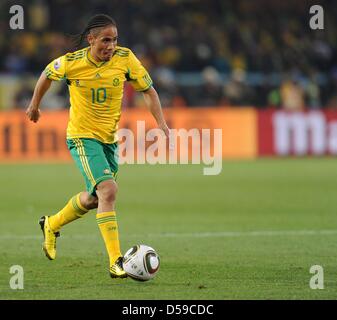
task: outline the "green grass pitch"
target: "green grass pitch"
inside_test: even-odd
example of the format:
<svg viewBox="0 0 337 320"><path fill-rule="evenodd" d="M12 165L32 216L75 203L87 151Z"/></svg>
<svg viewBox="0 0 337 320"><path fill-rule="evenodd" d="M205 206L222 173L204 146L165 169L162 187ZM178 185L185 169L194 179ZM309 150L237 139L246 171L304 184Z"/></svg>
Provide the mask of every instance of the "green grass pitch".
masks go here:
<svg viewBox="0 0 337 320"><path fill-rule="evenodd" d="M1 190L0 213L0 299L177 299L335 299L337 295L337 160L332 158L304 159L263 159L252 161L224 161L222 174L215 176L202 176L202 165L121 165L118 179L119 187L117 210L121 244L124 253L131 245L142 243L155 247L161 258L161 267L155 280L142 283L127 279L111 280L108 274L108 260L93 211L84 218L64 227L58 240L57 260L49 262L41 249L42 235L37 222L40 216L54 213L63 206L70 197L85 186L74 164L0 164ZM13 265L21 265L24 270L24 290L11 290L9 284L11 276L9 268ZM309 272L311 265L321 265L324 270L324 290L310 290L309 281L313 275Z"/></svg>

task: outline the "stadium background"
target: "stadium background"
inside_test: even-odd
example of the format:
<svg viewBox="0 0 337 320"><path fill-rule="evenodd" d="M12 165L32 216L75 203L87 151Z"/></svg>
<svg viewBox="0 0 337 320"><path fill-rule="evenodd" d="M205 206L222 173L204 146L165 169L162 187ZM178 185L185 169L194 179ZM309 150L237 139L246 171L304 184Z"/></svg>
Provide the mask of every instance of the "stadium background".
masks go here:
<svg viewBox="0 0 337 320"><path fill-rule="evenodd" d="M194 272L186 283L181 280L177 287L186 285L187 295L174 293L166 283L152 294L143 289L144 296L131 293L134 298L246 298L329 298L334 296L337 276L329 280L330 288L321 296L308 290L309 264L317 263L308 250L301 253L301 262L285 258L287 253L295 259L300 244L310 248L333 270L336 265L333 253L336 241L334 209L335 205L337 137L337 28L336 23L337 3L333 1L298 1L284 0L232 1L166 0L154 1L126 0L120 1L20 0L0 2L0 166L4 184L3 199L1 206L3 265L20 262L20 255L12 253L26 241L30 248L24 260L30 267L36 264L27 256L40 257L30 242L39 245L40 238L28 235L36 232L30 221L42 211L56 210L82 182L65 147L65 130L69 107L66 83L54 83L42 104L43 117L37 125L27 122L24 112L32 95L37 78L48 62L73 48L70 35L81 32L88 18L95 13L108 13L116 19L119 32L119 45L130 47L150 72L160 96L167 119L172 128L222 128L224 168L222 175L204 181L199 169L189 166L138 166L122 168L120 182L130 193L121 197L121 207L129 216L120 218L132 240L124 239L126 248L133 243L132 232L154 242L165 255L171 269L166 270L174 283L177 270L195 264L183 260L176 266L173 259L180 259L163 237L160 241L145 237L153 232L218 233L206 244L185 243L185 256L199 264L197 251L214 253L214 257L202 262L200 274L206 274L210 266L223 261L236 264L237 269L222 265L227 271L224 278L218 269L210 274L212 285L203 280L195 284ZM145 119L150 129L153 123L141 97L126 83L121 127L134 127L136 119ZM224 234L228 246L220 254L213 248L223 248L224 239L219 234L224 231L281 230L291 234L281 239L267 240L269 234L244 239L239 248L234 236ZM25 12L25 30L9 29L9 7L14 4L23 5ZM309 26L309 7L319 3L324 9L324 30L311 30ZM22 298L61 298L61 284L56 291L41 293L35 279L31 274L31 290ZM66 298L93 298L82 290L65 280ZM168 183L153 205L146 192L156 186L159 193L166 178ZM253 275L263 283L254 283L244 265L247 258L257 268ZM97 287L96 298L119 298ZM146 214L150 222L144 224L145 231L135 226L143 223L136 214ZM138 189L139 182L132 174L149 179L142 190ZM84 258L78 262L59 262L65 266L80 266L86 263ZM39 262L38 273L43 278L47 263ZM105 258L99 256L91 260L88 270L99 270L93 260ZM267 280L258 276L267 263ZM330 230L317 242L308 236L322 234ZM81 228L91 233L94 229L81 222ZM13 292L7 289L5 298L17 298ZM74 178L64 187L63 175ZM158 218L157 211L168 214L170 218ZM71 260L70 250L63 247L64 255ZM248 291L247 283L257 288L255 292ZM94 280L81 275L85 284ZM0 285L5 286L6 278L0 278ZM125 290L121 298L131 297ZM17 231L17 217L22 218ZM187 197L182 203L181 193ZM74 226L69 229L80 233ZM228 289L221 290L219 283ZM50 177L51 184L43 177ZM4 268L2 274L9 274ZM95 276L95 281L103 281Z"/></svg>
<svg viewBox="0 0 337 320"><path fill-rule="evenodd" d="M62 0L56 1L24 1L25 11L25 29L13 31L8 28L10 2L2 1L0 48L0 110L7 112L0 114L0 129L2 133L0 159L34 159L67 157L64 145L64 128L59 124L67 119L64 114L54 115L43 123L40 131L31 133L32 128L20 116L22 112L8 114L9 111L21 111L25 109L30 98L38 75L51 60L73 49L73 44L69 35L79 33L90 15L99 12L110 12L119 24L119 44L132 48L148 69L153 78L164 108L170 111L170 126L175 127L177 117L184 120L183 127L223 128L224 138L236 142L223 145L224 157L248 158L273 155L335 154L337 150L336 110L337 102L336 25L335 19L336 5L331 2L321 2L325 7L324 30L311 30L309 26L309 8L318 1L257 1L161 1L150 6L144 1L87 1L83 3ZM55 84L41 105L44 110L56 111L67 110L69 106L66 83ZM130 113L145 109L142 97L134 92L130 86L126 85L123 106ZM126 117L122 117L121 127L127 125ZM26 143L19 143L26 134L29 138ZM42 126L50 129L47 133ZM193 122L190 116L193 109Z"/></svg>

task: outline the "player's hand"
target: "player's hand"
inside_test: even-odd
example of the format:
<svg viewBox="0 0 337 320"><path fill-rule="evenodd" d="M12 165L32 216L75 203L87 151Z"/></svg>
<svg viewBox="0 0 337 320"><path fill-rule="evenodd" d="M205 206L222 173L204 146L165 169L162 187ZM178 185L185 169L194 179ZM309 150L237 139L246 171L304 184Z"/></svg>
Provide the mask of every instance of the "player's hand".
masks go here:
<svg viewBox="0 0 337 320"><path fill-rule="evenodd" d="M166 123L164 124L163 124L159 126L162 131L163 131L166 137L166 138L170 138L170 130L167 125Z"/></svg>
<svg viewBox="0 0 337 320"><path fill-rule="evenodd" d="M40 109L32 106L29 106L26 111L26 115L28 116L29 120L33 121L35 123L39 120L41 113L40 114Z"/></svg>
<svg viewBox="0 0 337 320"><path fill-rule="evenodd" d="M160 128L164 133L166 138L168 139L169 143L169 149L172 150L173 150L175 146L174 143L174 139L172 131L170 130L166 124L166 123L162 125L161 124Z"/></svg>

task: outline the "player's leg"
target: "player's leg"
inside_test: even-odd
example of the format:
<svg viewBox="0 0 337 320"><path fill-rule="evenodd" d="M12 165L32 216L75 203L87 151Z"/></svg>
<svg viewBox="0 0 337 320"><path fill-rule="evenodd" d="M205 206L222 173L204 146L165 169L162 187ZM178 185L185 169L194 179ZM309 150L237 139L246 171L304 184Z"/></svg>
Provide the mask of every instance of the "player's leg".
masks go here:
<svg viewBox="0 0 337 320"><path fill-rule="evenodd" d="M50 217L49 218L49 222L51 229L55 231L59 231L63 226L73 221L83 217L85 213L86 213L91 209L97 208L97 202L98 204L97 198L89 194L89 193L85 191L79 193L71 198L63 209L62 209L56 214Z"/></svg>
<svg viewBox="0 0 337 320"><path fill-rule="evenodd" d="M123 278L127 276L122 267L122 257L119 240L119 234L116 216L115 205L117 190L117 184L115 180L118 172L118 143L106 144L102 145L106 161L107 161L107 167L104 171L106 175L110 175L110 179L105 180L99 183L96 188L96 193L98 197L97 222L106 246L109 257L110 265L110 276L113 278Z"/></svg>
<svg viewBox="0 0 337 320"><path fill-rule="evenodd" d="M105 243L106 248L109 256L110 267L109 271L112 278L122 278L126 277L126 274L122 267L122 256L120 248L119 235L118 226L116 217L115 204L117 189L117 185L114 180L110 179L111 180L106 180L99 183L96 188L96 192L98 199L98 205L96 219L103 238Z"/></svg>
<svg viewBox="0 0 337 320"><path fill-rule="evenodd" d="M116 151L118 151L117 144L108 145L108 147L104 144L94 139L74 139L68 141L68 146L74 159L85 179L88 193L93 196L97 197L98 201L97 222L100 230L109 256L110 264L110 274L114 277L125 277L126 275L121 266L121 255L119 243L118 230L114 205L117 189L117 185L114 180L118 169ZM112 166L110 165L111 161L116 163ZM111 272L111 266L116 272Z"/></svg>
<svg viewBox="0 0 337 320"><path fill-rule="evenodd" d="M97 197L91 196L88 192L84 191L72 197L65 206L59 212L54 215L50 216L44 216L40 218L39 223L43 232L44 238L43 249L46 255L50 260L54 260L56 257L56 239L60 234L60 229L65 225L71 222L80 218L91 209L97 208L98 202Z"/></svg>
<svg viewBox="0 0 337 320"><path fill-rule="evenodd" d="M83 215L91 209L97 208L98 200L96 196L87 191L84 191L72 197L60 211L51 217L45 216L41 217L39 223L43 232L44 238L43 249L47 257L51 260L55 259L56 255L56 239L60 234L61 227L79 218L83 217ZM85 148L78 138L73 140L67 140L67 144L71 154L76 164L85 178L86 186L89 191L95 184L92 179L91 173L87 167L88 160L86 154Z"/></svg>
<svg viewBox="0 0 337 320"><path fill-rule="evenodd" d="M54 231L58 231L62 226L80 218L91 209L97 208L98 202L96 195L89 192L96 184L89 162L96 157L96 151L95 144L91 143L91 139L68 139L67 144L68 148L77 166L80 170L85 179L87 191L81 192L71 198L63 209L49 219L50 225Z"/></svg>

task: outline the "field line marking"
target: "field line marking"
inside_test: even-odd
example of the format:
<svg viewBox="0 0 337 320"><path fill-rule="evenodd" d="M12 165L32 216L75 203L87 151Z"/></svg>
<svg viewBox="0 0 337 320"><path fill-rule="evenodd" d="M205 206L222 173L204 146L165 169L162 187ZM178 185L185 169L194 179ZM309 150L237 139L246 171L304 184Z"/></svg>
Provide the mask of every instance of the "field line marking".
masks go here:
<svg viewBox="0 0 337 320"><path fill-rule="evenodd" d="M149 234L149 236L168 237L194 237L198 238L207 237L248 237L271 236L286 236L291 235L298 236L306 236L311 235L315 236L320 235L333 235L337 234L337 230L261 230L257 231L234 231L212 232L190 233L175 233L153 234Z"/></svg>
<svg viewBox="0 0 337 320"><path fill-rule="evenodd" d="M337 230L332 229L330 230L270 230L248 231L233 231L211 232L178 233L134 234L123 234L123 238L137 238L141 237L164 238L201 238L224 237L249 237L272 236L309 236L332 235L337 235ZM30 240L38 239L42 240L42 235L28 235L0 234L0 240ZM71 234L69 235L62 235L62 238L83 239L100 239L100 235L89 235Z"/></svg>

